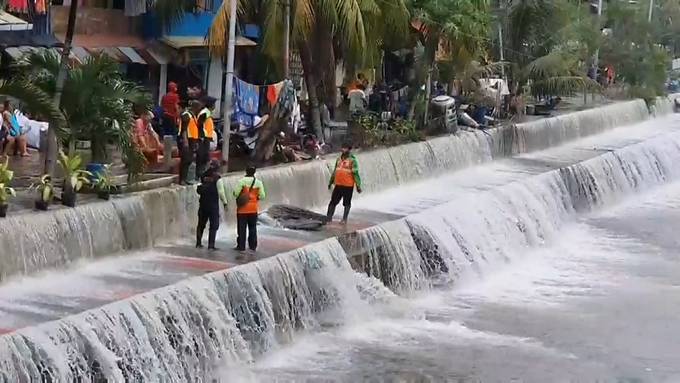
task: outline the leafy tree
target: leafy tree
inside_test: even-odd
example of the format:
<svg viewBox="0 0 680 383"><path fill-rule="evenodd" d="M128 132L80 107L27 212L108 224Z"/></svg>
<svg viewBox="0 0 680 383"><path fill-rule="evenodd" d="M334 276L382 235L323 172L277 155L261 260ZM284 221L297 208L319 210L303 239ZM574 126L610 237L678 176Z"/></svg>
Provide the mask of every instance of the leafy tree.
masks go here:
<svg viewBox="0 0 680 383"><path fill-rule="evenodd" d="M61 111L65 117L68 136L60 136L64 141L69 140L82 139L91 141L93 161L103 163L108 162L106 144L113 143L122 150L129 174L133 176L142 173L143 159L132 141L132 132L134 121L133 104L148 106L151 100L144 89L129 81L124 80L118 69L118 63L104 54L91 56L80 64L71 63L63 92ZM60 56L50 51L30 53L20 65L25 69L25 79L49 95L54 94L59 66Z"/></svg>
<svg viewBox="0 0 680 383"><path fill-rule="evenodd" d="M664 86L670 61L666 48L661 44L663 40L663 34L659 34L658 26L654 23L649 23L647 9L638 4L626 4L612 3L606 13L606 25L610 31L604 42L602 49L602 55L604 62L612 63L616 69L618 78L628 85L629 94L634 97L641 97L649 101L664 92Z"/></svg>
<svg viewBox="0 0 680 383"><path fill-rule="evenodd" d="M320 101L335 98L335 71L337 60L343 59L348 68L373 66L378 62L382 48L387 40L393 40L399 36L407 36L409 15L404 0L291 0L291 46L300 52L312 111L312 124L318 132L321 126L320 109ZM262 19L264 50L273 58L279 58L278 62L283 63L284 13L280 0L264 0L260 2L239 1L239 14L248 16L259 15ZM213 54L224 55L226 48L225 38L228 25L229 1L224 1L213 23L208 39Z"/></svg>
<svg viewBox="0 0 680 383"><path fill-rule="evenodd" d="M508 5L506 30L508 37L508 48L506 56L510 62L511 88L516 92L527 86L533 96L572 95L579 91L588 91L600 89L597 83L587 77L587 64L600 43L599 23L588 13L586 8L565 0L513 0Z"/></svg>

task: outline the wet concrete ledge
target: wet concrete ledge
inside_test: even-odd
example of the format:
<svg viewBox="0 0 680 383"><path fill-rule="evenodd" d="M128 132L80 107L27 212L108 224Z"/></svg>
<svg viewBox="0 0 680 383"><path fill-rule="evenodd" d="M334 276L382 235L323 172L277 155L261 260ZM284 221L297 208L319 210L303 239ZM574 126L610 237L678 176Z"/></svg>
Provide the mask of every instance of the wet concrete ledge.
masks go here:
<svg viewBox="0 0 680 383"><path fill-rule="evenodd" d="M198 198L194 188L176 186L132 194L108 201L88 204L72 209L61 209L42 213L34 212L10 217L0 222L0 242L4 245L0 255L0 281L14 275L30 274L46 269L63 266L77 260L100 257L130 250L142 249L192 235ZM358 153L365 190L370 193L450 171L472 166L498 158L541 149L624 125L639 122L650 117L643 100L633 100L517 125L435 138L422 142ZM333 159L264 168L258 174L267 187L268 197L263 207L273 204L289 204L309 208L325 205L328 198L327 183ZM225 177L231 186L241 174L230 174ZM672 100L663 101L659 110L667 110ZM226 218L233 222L231 214Z"/></svg>

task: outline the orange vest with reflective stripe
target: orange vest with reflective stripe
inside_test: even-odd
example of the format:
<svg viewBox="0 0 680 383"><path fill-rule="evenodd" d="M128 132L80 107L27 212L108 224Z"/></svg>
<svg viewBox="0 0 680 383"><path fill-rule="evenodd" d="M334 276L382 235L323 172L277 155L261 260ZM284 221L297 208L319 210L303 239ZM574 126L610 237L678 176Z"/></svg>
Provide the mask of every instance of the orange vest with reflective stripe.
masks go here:
<svg viewBox="0 0 680 383"><path fill-rule="evenodd" d="M259 188L255 186L252 189L248 186L243 186L241 193L247 193L249 196L249 201L243 206L237 208L237 214L257 214L259 211Z"/></svg>
<svg viewBox="0 0 680 383"><path fill-rule="evenodd" d="M337 163L335 171L335 177L334 181L336 186L353 187L355 186L355 179L353 170L354 166L352 157L348 157L347 159L340 159Z"/></svg>
<svg viewBox="0 0 680 383"><path fill-rule="evenodd" d="M184 115L188 115L189 117L189 121L187 125L187 137L190 139L197 139L199 138L198 127L198 120L191 112L187 111L182 114ZM183 132L181 126L180 130L180 136ZM182 126L183 124L180 125Z"/></svg>
<svg viewBox="0 0 680 383"><path fill-rule="evenodd" d="M200 114L199 112L199 117L204 114L206 114L206 118L203 124L204 136L204 137L212 139L216 138L215 137L214 121L210 115L210 111L203 109Z"/></svg>

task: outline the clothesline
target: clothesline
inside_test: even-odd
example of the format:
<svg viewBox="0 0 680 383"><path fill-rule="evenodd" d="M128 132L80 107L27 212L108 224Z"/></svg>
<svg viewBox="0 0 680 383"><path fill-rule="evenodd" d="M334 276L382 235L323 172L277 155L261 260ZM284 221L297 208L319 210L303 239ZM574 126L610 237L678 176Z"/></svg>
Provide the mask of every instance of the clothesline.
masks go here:
<svg viewBox="0 0 680 383"><path fill-rule="evenodd" d="M278 83L267 85L255 85L242 80L238 77L234 77L233 87L235 96L234 99L234 108L239 123L249 126L254 126L255 117L261 115L260 110L263 107L270 109L276 104L284 84L284 80ZM266 107L260 103L265 100L267 101Z"/></svg>
<svg viewBox="0 0 680 383"><path fill-rule="evenodd" d="M285 79L275 83L265 84L256 84L250 83L236 76L234 76L234 79L241 81L250 85L256 86L259 87L263 87L275 85L282 83L286 80Z"/></svg>

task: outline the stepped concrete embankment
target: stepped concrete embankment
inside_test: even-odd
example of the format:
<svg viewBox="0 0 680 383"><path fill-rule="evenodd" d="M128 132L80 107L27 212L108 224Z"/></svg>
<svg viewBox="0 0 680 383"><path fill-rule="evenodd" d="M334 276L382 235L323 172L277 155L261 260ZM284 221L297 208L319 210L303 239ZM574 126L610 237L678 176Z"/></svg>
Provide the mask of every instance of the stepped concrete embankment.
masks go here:
<svg viewBox="0 0 680 383"><path fill-rule="evenodd" d="M77 260L100 257L129 250L146 248L185 236L193 230L198 197L193 187L170 187L125 196L108 201L83 205L72 209L56 209L52 211L12 216L0 222L0 243L4 244L0 258L0 280L16 275L29 274L70 263ZM516 125L434 138L421 142L358 153L365 190L370 193L436 175L446 171L461 169L515 154L540 150L578 138L600 133L618 126L638 123L651 117L643 100L633 100ZM327 183L332 159L262 169L257 173L267 187L268 199L263 204L265 208L272 204L289 204L309 208L321 206L328 201ZM657 101L656 111L660 114L670 112L672 103L670 98ZM225 177L231 186L241 174L230 174Z"/></svg>

